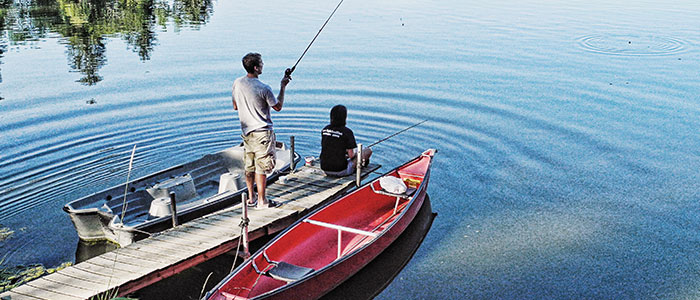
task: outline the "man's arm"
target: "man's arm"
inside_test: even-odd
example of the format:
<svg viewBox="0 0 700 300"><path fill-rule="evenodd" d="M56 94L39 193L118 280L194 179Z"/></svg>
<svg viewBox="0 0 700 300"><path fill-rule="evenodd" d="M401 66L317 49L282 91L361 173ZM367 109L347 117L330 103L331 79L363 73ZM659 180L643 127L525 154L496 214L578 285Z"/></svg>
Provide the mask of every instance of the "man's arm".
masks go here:
<svg viewBox="0 0 700 300"><path fill-rule="evenodd" d="M235 99L234 93L235 87L233 87L232 90L232 99L234 110L238 110L237 105Z"/></svg>
<svg viewBox="0 0 700 300"><path fill-rule="evenodd" d="M290 76L285 75L281 81L281 84L279 93L277 98L278 102L275 106L271 107L276 111L281 111L282 107L283 107L285 90L287 85L291 80Z"/></svg>

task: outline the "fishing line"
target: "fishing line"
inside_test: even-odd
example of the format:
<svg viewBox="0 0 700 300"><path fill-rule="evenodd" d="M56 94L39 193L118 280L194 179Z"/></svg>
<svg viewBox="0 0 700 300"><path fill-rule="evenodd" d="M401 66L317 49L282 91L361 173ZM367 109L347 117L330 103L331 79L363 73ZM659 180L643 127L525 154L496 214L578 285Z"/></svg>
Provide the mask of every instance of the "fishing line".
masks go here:
<svg viewBox="0 0 700 300"><path fill-rule="evenodd" d="M426 119L424 120L419 122L401 130L378 141L368 146L365 147L369 147L368 148L378 144L395 136L399 134L417 126L429 120Z"/></svg>
<svg viewBox="0 0 700 300"><path fill-rule="evenodd" d="M135 144L132 150L129 162L128 172L127 175L127 179L125 185L124 199L123 202L121 216L121 221L120 219L122 226L124 223L124 216L128 206L127 199L128 187L132 170L134 158L134 155L136 150L136 146Z"/></svg>
<svg viewBox="0 0 700 300"><path fill-rule="evenodd" d="M343 2L345 0L341 0L335 8L322 26L302 54L292 68L289 68L285 70L285 74L286 76L290 76L309 49L321 32L332 17Z"/></svg>

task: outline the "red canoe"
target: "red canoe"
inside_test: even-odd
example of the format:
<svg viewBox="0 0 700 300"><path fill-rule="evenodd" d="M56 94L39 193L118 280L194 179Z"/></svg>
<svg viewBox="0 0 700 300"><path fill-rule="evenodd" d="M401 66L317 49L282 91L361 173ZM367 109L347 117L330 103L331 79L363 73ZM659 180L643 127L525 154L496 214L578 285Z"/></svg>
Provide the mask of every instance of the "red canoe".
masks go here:
<svg viewBox="0 0 700 300"><path fill-rule="evenodd" d="M206 295L206 300L259 299L316 299L324 295L361 269L378 255L396 239L411 222L422 205L425 198L429 179L431 162L436 150L429 148L418 157L383 175L397 177L403 180L408 188L405 193L397 194L386 192L377 179L302 218L272 240L242 264Z"/></svg>

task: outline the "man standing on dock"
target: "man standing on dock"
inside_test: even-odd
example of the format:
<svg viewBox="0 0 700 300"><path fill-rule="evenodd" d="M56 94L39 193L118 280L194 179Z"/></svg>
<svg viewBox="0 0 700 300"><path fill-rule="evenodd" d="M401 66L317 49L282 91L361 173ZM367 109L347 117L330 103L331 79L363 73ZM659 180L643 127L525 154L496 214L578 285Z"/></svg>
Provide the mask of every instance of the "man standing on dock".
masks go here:
<svg viewBox="0 0 700 300"><path fill-rule="evenodd" d="M245 162L246 184L250 201L247 205L259 208L280 206L273 200L267 201L265 192L267 175L275 168L275 147L276 141L270 111L270 107L279 112L283 108L285 88L291 79L290 75L285 75L281 81L280 90L276 99L270 86L261 82L258 78L263 71L263 62L260 53L249 53L243 57L242 62L247 74L235 80L232 89L232 97L234 109L238 111L240 121L245 152ZM257 184L257 198L253 190L253 184Z"/></svg>

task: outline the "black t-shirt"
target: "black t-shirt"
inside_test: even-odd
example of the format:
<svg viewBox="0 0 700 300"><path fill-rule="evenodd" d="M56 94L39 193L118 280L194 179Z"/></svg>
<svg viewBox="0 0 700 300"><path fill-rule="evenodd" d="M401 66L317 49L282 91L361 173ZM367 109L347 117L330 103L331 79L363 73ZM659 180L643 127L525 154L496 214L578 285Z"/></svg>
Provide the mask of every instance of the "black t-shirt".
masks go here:
<svg viewBox="0 0 700 300"><path fill-rule="evenodd" d="M348 127L333 127L329 125L322 130L322 139L321 144L322 148L320 156L321 168L326 171L341 171L347 168L347 159L346 157L348 149L353 149L357 147L353 132Z"/></svg>

